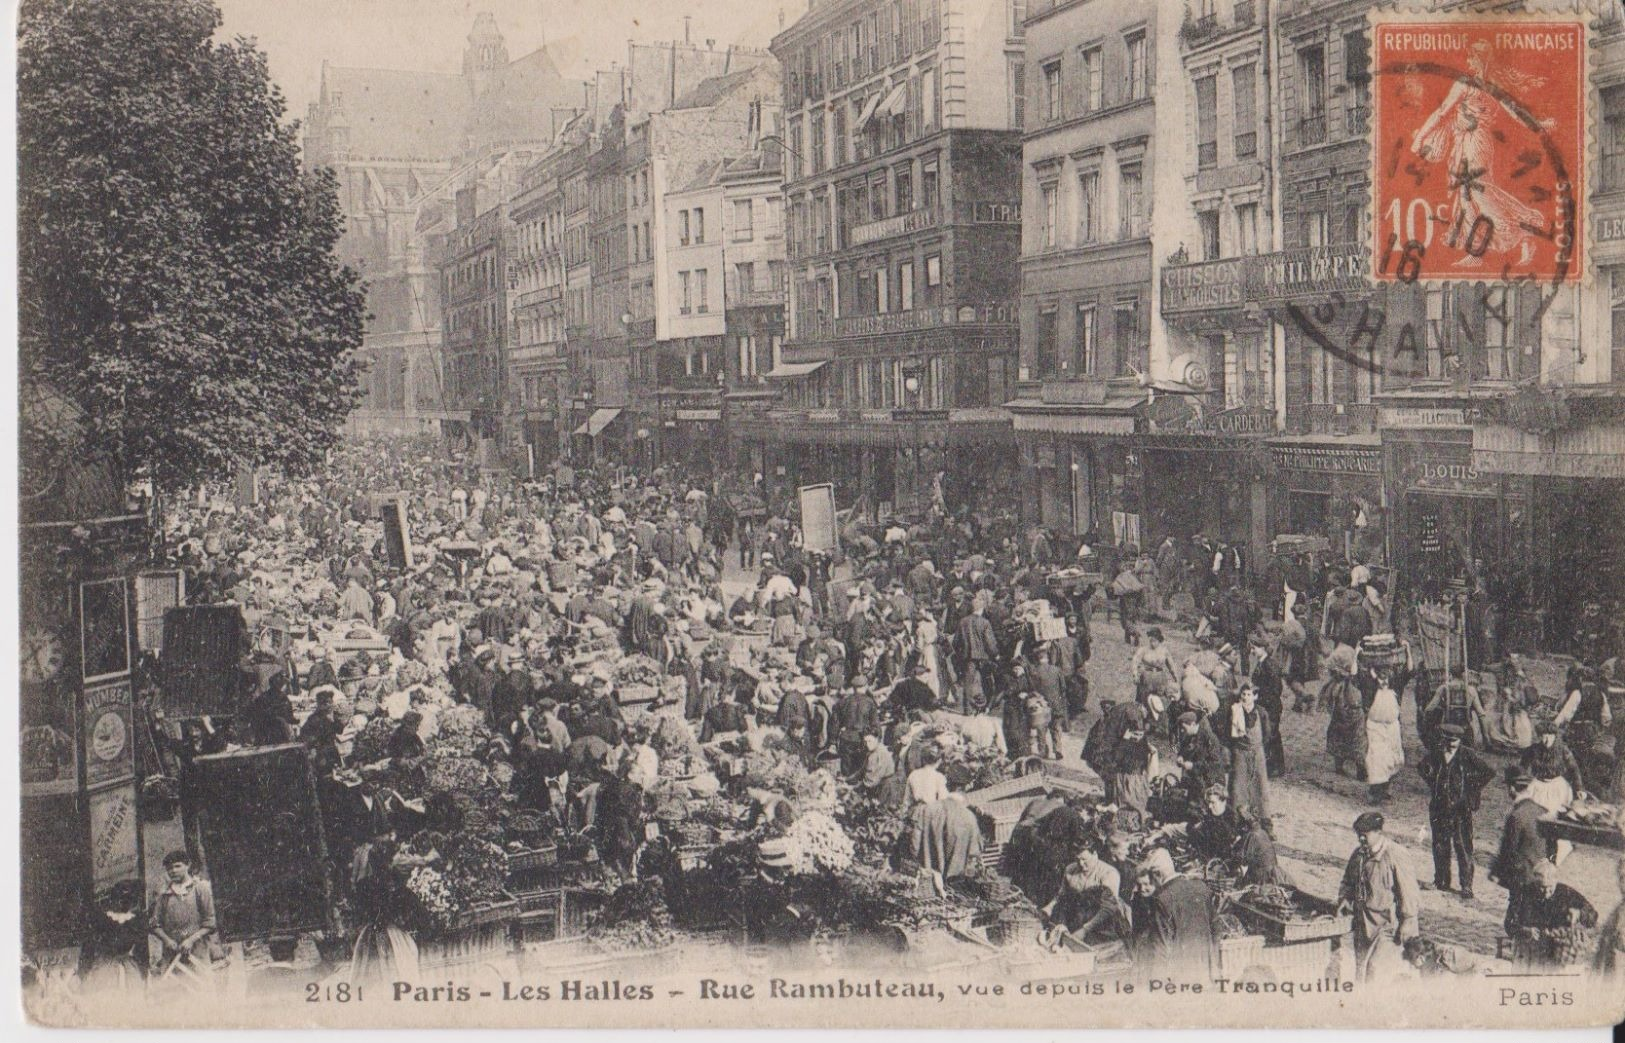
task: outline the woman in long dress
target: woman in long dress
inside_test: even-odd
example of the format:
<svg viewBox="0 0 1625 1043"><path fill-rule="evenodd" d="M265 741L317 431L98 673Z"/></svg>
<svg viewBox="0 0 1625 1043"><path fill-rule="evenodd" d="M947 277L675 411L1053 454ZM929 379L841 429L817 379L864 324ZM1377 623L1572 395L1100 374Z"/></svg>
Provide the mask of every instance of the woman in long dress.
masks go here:
<svg viewBox="0 0 1625 1043"><path fill-rule="evenodd" d="M929 614L923 613L916 625L914 637L920 661L926 668L925 682L940 700L944 694L939 666L940 662L938 643L939 639L939 630L936 622Z"/></svg>
<svg viewBox="0 0 1625 1043"><path fill-rule="evenodd" d="M1329 707L1331 715L1326 732L1326 748L1336 770L1341 774L1345 761L1356 764L1360 778L1364 776L1365 730L1365 715L1362 695L1354 680L1355 664L1353 649L1343 646L1327 658L1326 666L1330 675L1320 694L1320 705Z"/></svg>
<svg viewBox="0 0 1625 1043"><path fill-rule="evenodd" d="M1264 712L1257 706L1257 694L1250 682L1240 688L1225 717L1225 736L1231 752L1229 783L1230 806L1238 810L1246 808L1261 820L1270 818L1269 789L1266 757Z"/></svg>
<svg viewBox="0 0 1625 1043"><path fill-rule="evenodd" d="M1386 801L1392 778L1405 763L1400 722L1400 694L1409 682L1413 667L1410 651L1407 643L1405 664L1397 670L1386 665L1380 665L1361 673L1358 682L1365 704L1365 750L1364 761L1371 802L1378 803Z"/></svg>

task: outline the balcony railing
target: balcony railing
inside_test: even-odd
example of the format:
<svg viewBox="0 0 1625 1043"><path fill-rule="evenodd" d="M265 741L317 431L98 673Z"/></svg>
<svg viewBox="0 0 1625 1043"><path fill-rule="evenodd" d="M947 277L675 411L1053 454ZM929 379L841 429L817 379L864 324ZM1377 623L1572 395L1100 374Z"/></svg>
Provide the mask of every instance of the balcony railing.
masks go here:
<svg viewBox="0 0 1625 1043"><path fill-rule="evenodd" d="M1347 133L1351 136L1358 136L1366 133L1369 125L1370 109L1368 105L1353 105L1346 110Z"/></svg>
<svg viewBox="0 0 1625 1043"><path fill-rule="evenodd" d="M726 280L726 303L728 307L743 307L781 305L785 302L785 292L783 287L761 277L748 282L730 274Z"/></svg>
<svg viewBox="0 0 1625 1043"><path fill-rule="evenodd" d="M1234 138L1234 146L1237 159L1246 159L1255 157L1257 153L1257 131L1237 132Z"/></svg>
<svg viewBox="0 0 1625 1043"><path fill-rule="evenodd" d="M1299 120L1298 137L1298 143L1303 146L1317 145L1325 142L1327 127L1325 112L1303 117Z"/></svg>
<svg viewBox="0 0 1625 1043"><path fill-rule="evenodd" d="M1300 410L1289 410L1287 427L1291 433L1321 435L1373 434L1377 431L1378 410L1376 406L1368 403L1355 404L1314 403L1303 406Z"/></svg>
<svg viewBox="0 0 1625 1043"><path fill-rule="evenodd" d="M1238 28L1250 27L1256 23L1256 13L1254 0L1238 0L1234 9L1234 25Z"/></svg>
<svg viewBox="0 0 1625 1043"><path fill-rule="evenodd" d="M1367 288L1368 258L1355 243L1303 248L1256 256L1230 258L1164 267L1162 274L1161 311L1165 316L1280 304L1329 294L1358 292Z"/></svg>
<svg viewBox="0 0 1625 1043"><path fill-rule="evenodd" d="M1198 169L1203 170L1211 169L1217 166L1217 141L1199 143L1197 155L1198 163Z"/></svg>

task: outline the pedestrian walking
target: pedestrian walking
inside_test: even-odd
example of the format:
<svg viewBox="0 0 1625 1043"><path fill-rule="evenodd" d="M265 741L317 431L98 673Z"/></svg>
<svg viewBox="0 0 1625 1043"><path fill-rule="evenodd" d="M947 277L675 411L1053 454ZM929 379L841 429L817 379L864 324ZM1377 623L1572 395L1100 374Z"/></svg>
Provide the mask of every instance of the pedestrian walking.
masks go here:
<svg viewBox="0 0 1625 1043"><path fill-rule="evenodd" d="M1370 983L1390 980L1402 973L1404 942L1419 935L1420 893L1405 856L1384 834L1385 818L1380 812L1371 811L1362 814L1353 822L1359 845L1348 861L1339 892L1338 911L1352 916L1357 980Z"/></svg>
<svg viewBox="0 0 1625 1043"><path fill-rule="evenodd" d="M1463 744L1464 730L1458 725L1445 725L1442 730L1442 741L1439 747L1426 753L1419 766L1419 772L1429 788L1428 818L1431 832L1435 887L1441 891L1452 891L1452 857L1455 861L1462 900L1472 900L1475 867L1473 817L1479 807L1483 789L1494 777L1494 770Z"/></svg>

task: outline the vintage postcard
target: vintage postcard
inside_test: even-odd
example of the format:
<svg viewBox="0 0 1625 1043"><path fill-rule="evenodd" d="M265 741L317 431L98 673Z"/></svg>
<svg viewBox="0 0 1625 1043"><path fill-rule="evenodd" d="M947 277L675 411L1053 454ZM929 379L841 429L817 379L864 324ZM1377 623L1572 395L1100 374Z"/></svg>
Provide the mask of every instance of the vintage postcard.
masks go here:
<svg viewBox="0 0 1625 1043"><path fill-rule="evenodd" d="M1214 0L22 0L17 21L20 913L23 1011L42 1027L546 1028L1601 1027L1625 1017L1625 30L1619 3Z"/></svg>

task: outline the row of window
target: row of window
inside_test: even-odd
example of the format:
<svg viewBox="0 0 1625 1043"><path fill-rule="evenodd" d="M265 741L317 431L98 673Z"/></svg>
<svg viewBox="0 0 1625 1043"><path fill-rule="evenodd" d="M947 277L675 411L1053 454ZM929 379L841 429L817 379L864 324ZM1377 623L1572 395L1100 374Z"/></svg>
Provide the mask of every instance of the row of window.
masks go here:
<svg viewBox="0 0 1625 1043"><path fill-rule="evenodd" d="M1010 399L1015 366L1013 355L966 354L884 359L837 359L795 386L786 396L787 406L804 409L928 409L983 408L1002 404ZM912 375L918 382L917 390L909 391L908 380Z"/></svg>
<svg viewBox="0 0 1625 1043"><path fill-rule="evenodd" d="M1297 53L1296 141L1299 146L1318 145L1328 140L1328 97L1332 92L1328 77L1327 46L1318 42L1300 48ZM1343 33L1340 40L1343 63L1343 82L1338 89L1349 94L1345 114L1345 132L1349 137L1365 134L1368 111L1367 103L1362 100L1370 82L1368 39L1364 29L1352 29Z"/></svg>
<svg viewBox="0 0 1625 1043"><path fill-rule="evenodd" d="M825 106L817 106L806 116L807 138L803 139L803 120L799 116L789 120L789 179L793 181L807 174L816 174L891 151L932 132L941 124L937 69L929 67L888 84L884 81Z"/></svg>
<svg viewBox="0 0 1625 1043"><path fill-rule="evenodd" d="M1098 163L1080 168L1064 190L1058 167L1041 173L1039 185L1040 203L1036 239L1031 245L1038 251L1087 245L1113 238L1120 240L1138 239L1148 234L1149 209L1147 204L1143 162L1138 158L1117 163L1109 169L1116 174L1109 185L1104 179L1105 167ZM1115 211L1108 211L1107 190L1115 196ZM1106 222L1106 213L1115 213L1115 220Z"/></svg>
<svg viewBox="0 0 1625 1043"><path fill-rule="evenodd" d="M853 229L862 225L919 210L937 213L941 199L940 154L933 152L855 177L834 186L835 218L832 227L829 211L831 192L826 188L791 199L787 251L793 259L851 246ZM836 233L833 243L830 237L831 227Z"/></svg>
<svg viewBox="0 0 1625 1043"><path fill-rule="evenodd" d="M1143 317L1143 301L1138 295L1124 295L1108 304L1094 300L1075 303L1066 317L1068 328L1062 329L1062 309L1056 303L1039 306L1033 331L1032 376L1036 379L1080 377L1108 378L1146 372L1149 362L1149 342ZM1109 324L1105 332L1101 327L1103 314Z"/></svg>
<svg viewBox="0 0 1625 1043"><path fill-rule="evenodd" d="M1065 63L1059 55L1040 61L1036 116L1046 123L1074 118L1148 98L1151 90L1152 74L1146 29L1134 28L1109 41L1094 41L1076 49L1074 63ZM1026 114L1023 108L1017 110L1015 121L1019 127L1026 123Z"/></svg>
<svg viewBox="0 0 1625 1043"><path fill-rule="evenodd" d="M1231 121L1227 161L1235 162L1256 158L1259 150L1257 90L1258 82L1256 62L1232 66L1228 79ZM1197 166L1199 170L1211 169L1220 165L1220 124L1219 107L1220 77L1215 74L1199 77L1195 80L1197 147Z"/></svg>
<svg viewBox="0 0 1625 1043"><path fill-rule="evenodd" d="M797 279L794 289L793 306L796 335L803 339L830 334L836 316L837 292L840 317L865 316L939 305L943 298L943 275L941 254L933 252L918 258L912 255L897 259L885 258L840 270L833 285L827 276Z"/></svg>
<svg viewBox="0 0 1625 1043"><path fill-rule="evenodd" d="M790 54L780 55L784 67L785 101L791 107L822 98L826 92L839 90L863 77L872 75L919 52L934 50L941 38L942 0L893 0L888 4L879 4L847 25L833 29Z"/></svg>
<svg viewBox="0 0 1625 1043"><path fill-rule="evenodd" d="M678 271L679 313L686 316L692 313L705 314L709 309L709 273L707 269Z"/></svg>

